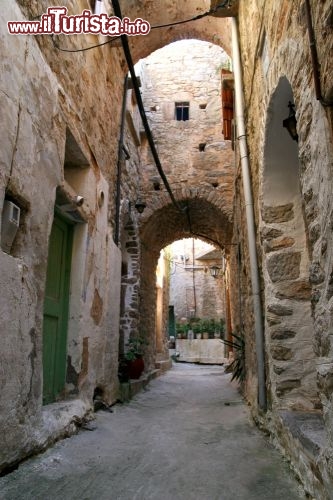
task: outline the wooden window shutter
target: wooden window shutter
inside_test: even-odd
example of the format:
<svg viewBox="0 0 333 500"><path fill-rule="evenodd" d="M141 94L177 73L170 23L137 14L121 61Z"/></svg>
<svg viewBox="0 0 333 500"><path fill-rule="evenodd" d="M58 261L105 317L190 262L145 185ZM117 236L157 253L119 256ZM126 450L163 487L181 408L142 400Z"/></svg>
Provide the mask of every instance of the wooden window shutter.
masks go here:
<svg viewBox="0 0 333 500"><path fill-rule="evenodd" d="M222 130L225 140L232 140L232 123L234 115L234 90L233 92L234 83L231 72L223 69L221 74L222 80L222 116L223 128Z"/></svg>

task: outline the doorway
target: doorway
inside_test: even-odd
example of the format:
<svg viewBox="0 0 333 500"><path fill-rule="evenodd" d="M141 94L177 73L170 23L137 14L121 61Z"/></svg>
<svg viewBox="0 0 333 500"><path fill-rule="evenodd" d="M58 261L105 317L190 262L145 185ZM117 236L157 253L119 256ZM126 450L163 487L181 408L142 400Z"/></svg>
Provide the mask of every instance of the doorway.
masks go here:
<svg viewBox="0 0 333 500"><path fill-rule="evenodd" d="M261 234L263 246L263 273L265 284L264 298L266 323L265 328L265 340L267 353L272 405L280 408L296 410L313 410L320 407L316 378L315 355L313 348L313 320L311 312L311 287L309 283L309 271L310 257L308 245L308 230L304 216L298 145L283 128L282 124L288 113L288 102L294 103L292 87L286 77L281 77L271 99L268 113L262 183Z"/></svg>
<svg viewBox="0 0 333 500"><path fill-rule="evenodd" d="M55 214L50 237L49 244L47 271L44 305L43 338L43 404L48 404L55 401L56 399L64 389L66 374L67 332L68 322L69 291L73 233L73 226L57 214Z"/></svg>

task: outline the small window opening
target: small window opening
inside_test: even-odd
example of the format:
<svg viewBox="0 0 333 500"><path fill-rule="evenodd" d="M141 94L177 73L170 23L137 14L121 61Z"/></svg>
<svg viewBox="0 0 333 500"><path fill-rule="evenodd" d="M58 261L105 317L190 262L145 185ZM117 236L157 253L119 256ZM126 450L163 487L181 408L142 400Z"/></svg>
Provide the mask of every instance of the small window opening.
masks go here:
<svg viewBox="0 0 333 500"><path fill-rule="evenodd" d="M176 102L175 105L175 119L178 121L185 121L189 120L189 102Z"/></svg>
<svg viewBox="0 0 333 500"><path fill-rule="evenodd" d="M199 107L200 109L205 110L207 106L207 103L202 103L204 104L200 104Z"/></svg>
<svg viewBox="0 0 333 500"><path fill-rule="evenodd" d="M201 152L205 151L206 143L200 143L199 146L199 151Z"/></svg>

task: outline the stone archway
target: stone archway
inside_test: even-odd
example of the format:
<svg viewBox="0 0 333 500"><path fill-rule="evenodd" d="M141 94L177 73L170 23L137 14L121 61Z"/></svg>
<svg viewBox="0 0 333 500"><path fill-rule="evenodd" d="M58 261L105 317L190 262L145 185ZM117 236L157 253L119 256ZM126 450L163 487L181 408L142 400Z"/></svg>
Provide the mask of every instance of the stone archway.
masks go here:
<svg viewBox="0 0 333 500"><path fill-rule="evenodd" d="M260 229L263 246L263 270L265 285L266 347L269 363L269 375L273 405L295 409L314 409L318 403L313 346L313 327L310 298L311 290L308 273L309 265L309 252L307 238L307 230L303 214L303 202L301 192L297 141L293 141L286 130L282 126L282 121L288 114L288 101L294 102L291 86L287 78L281 77L273 94L268 110L264 151L264 168L262 182L262 200Z"/></svg>
<svg viewBox="0 0 333 500"><path fill-rule="evenodd" d="M173 43L154 53L137 67L141 82L141 91L154 139L158 148L159 157L173 194L181 210L171 203L170 197L158 174L145 138L141 137L141 191L147 206L139 220L141 248L140 327L141 331L149 335L150 342L145 361L148 370L155 368L156 353L162 343L156 343L156 313L157 293L155 285L156 267L161 249L176 240L188 237L197 237L222 248L231 241L231 222L233 210L234 178L234 154L229 140L225 140L222 134L221 68L229 64L228 56L218 45L198 40L206 37L202 34L192 32L196 39ZM188 119L179 120L175 111L177 104L185 102L189 105ZM188 25L182 38L188 38L192 33ZM197 72L194 79L193 73L196 68Z"/></svg>
<svg viewBox="0 0 333 500"><path fill-rule="evenodd" d="M211 0L193 0L181 3L172 1L156 0L153 2L138 2L135 0L128 0L122 10L122 14L132 19L139 17L148 21L152 28L148 36L130 37L129 42L133 59L135 63L144 58L156 50L173 42L186 39L194 39L203 40L221 46L229 54L231 54L231 23L230 18L209 16L190 22L186 22L198 15L203 14L209 11L211 7ZM231 15L230 9L223 9L226 16ZM183 24L179 24L172 26L172 23L180 23L183 21L187 21Z"/></svg>
<svg viewBox="0 0 333 500"><path fill-rule="evenodd" d="M156 276L155 272L161 249L176 240L193 236L214 244L219 247L228 249L231 238L231 220L221 209L218 203L222 201L217 196L215 202L209 201L204 197L192 195L186 198L179 193L178 200L181 206L187 207L187 214L178 210L170 201L164 200L165 204L154 210L149 210L149 215L143 218L140 232L141 250L141 275L140 298L140 329L146 332L149 339L149 344L145 360L148 371L154 367L156 356L156 337L155 333L156 323ZM192 223L189 228L189 219Z"/></svg>

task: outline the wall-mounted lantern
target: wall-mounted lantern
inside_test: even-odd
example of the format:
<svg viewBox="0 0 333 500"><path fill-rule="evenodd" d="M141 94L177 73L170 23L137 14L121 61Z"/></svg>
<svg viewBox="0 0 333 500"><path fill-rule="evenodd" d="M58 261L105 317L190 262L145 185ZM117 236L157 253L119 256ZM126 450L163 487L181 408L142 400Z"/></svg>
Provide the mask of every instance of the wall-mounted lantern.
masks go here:
<svg viewBox="0 0 333 500"><path fill-rule="evenodd" d="M146 208L146 204L143 199L139 197L136 202L135 205L135 207L138 212L138 213L142 214L145 208Z"/></svg>
<svg viewBox="0 0 333 500"><path fill-rule="evenodd" d="M220 274L221 268L220 268L217 266L212 266L209 268L210 272L210 273L213 278L217 278Z"/></svg>
<svg viewBox="0 0 333 500"><path fill-rule="evenodd" d="M292 139L298 142L298 137L297 130L296 126L297 122L295 115L295 105L291 103L291 101L290 100L288 104L289 112L289 116L285 119L283 121L283 127L285 127L289 133Z"/></svg>

